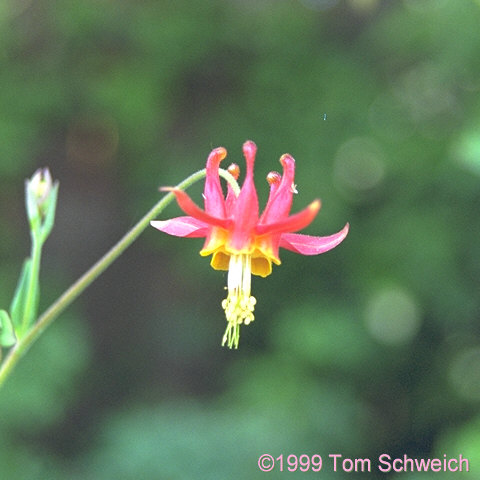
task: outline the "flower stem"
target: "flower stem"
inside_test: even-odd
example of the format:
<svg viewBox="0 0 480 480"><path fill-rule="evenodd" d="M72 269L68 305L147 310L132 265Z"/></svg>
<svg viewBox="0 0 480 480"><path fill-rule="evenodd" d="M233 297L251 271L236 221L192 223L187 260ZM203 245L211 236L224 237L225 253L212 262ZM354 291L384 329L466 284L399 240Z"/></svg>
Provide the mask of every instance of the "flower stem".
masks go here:
<svg viewBox="0 0 480 480"><path fill-rule="evenodd" d="M39 337L48 326L102 273L129 247L148 226L151 220L155 219L175 197L173 193L168 193L114 246L56 300L38 319L34 325L10 350L0 368L0 387L1 387L20 359ZM203 169L193 174L176 186L180 189L185 189L205 177L207 170ZM220 169L219 174L229 182L238 196L239 187L235 179L227 171Z"/></svg>

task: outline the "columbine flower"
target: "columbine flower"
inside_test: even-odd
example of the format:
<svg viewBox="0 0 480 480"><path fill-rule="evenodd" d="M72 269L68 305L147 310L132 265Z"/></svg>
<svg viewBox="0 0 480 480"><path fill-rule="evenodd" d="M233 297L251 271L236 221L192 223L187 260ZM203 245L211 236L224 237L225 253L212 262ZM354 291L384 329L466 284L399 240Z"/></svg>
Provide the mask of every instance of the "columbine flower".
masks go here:
<svg viewBox="0 0 480 480"><path fill-rule="evenodd" d="M256 146L251 140L243 144L243 151L246 161L246 176L238 197L229 183L226 198L223 193L219 175L219 163L228 155L223 147L215 148L207 158L204 198L205 210L199 208L184 191L176 188L164 188L174 193L181 209L188 215L163 221L152 221L150 225L168 234L181 237L206 237L200 256L212 255L211 266L218 270L228 270L228 294L222 305L228 322L222 345L238 348L240 324L248 324L254 320L254 307L257 300L251 294L251 275L268 276L272 271L272 263L280 265L279 251L280 247L305 255L314 255L324 253L341 243L348 233L348 224L338 233L324 237L309 236L295 233L310 224L320 209L320 200L315 200L299 213L289 216L293 194L297 192L294 182L295 161L288 153L279 158L283 169L283 175L271 171L266 178L271 190L263 213L259 215L258 201L253 176ZM236 180L239 175L239 167L233 163L228 170Z"/></svg>

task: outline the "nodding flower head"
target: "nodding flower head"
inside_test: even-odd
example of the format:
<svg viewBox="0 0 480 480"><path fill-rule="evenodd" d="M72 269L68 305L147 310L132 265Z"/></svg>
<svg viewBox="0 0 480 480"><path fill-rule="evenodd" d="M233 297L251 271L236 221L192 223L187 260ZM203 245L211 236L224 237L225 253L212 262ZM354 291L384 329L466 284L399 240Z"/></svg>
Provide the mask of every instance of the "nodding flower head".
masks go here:
<svg viewBox="0 0 480 480"><path fill-rule="evenodd" d="M228 270L227 297L222 302L228 324L221 345L238 348L241 324L248 324L254 320L254 307L257 300L251 294L251 274L266 277L272 272L272 264L280 265L279 249L283 248L304 255L317 255L332 249L342 242L348 232L348 222L340 232L329 236L321 237L295 233L309 225L318 213L321 205L319 200L314 200L300 212L290 215L293 195L297 192L294 181L295 161L291 155L285 154L279 159L284 173L270 172L267 176L270 192L265 208L260 215L254 179L254 164L257 147L253 141L246 141L243 146L243 152L246 162L245 180L237 196L229 184L225 197L220 183L219 166L227 153L223 147L215 148L207 158L204 194L204 209L198 207L185 192L177 188L163 188L174 194L180 207L187 215L161 221L151 221L152 226L168 234L181 237L205 237L205 243L199 255L211 257L211 266L218 270ZM238 165L232 164L227 170L236 180L240 172Z"/></svg>

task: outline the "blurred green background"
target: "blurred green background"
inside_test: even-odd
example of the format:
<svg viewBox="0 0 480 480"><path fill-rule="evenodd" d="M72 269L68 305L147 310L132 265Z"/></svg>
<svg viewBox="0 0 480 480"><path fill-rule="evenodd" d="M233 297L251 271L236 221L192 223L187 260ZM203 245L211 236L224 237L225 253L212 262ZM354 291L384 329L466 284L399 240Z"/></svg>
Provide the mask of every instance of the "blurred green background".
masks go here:
<svg viewBox="0 0 480 480"><path fill-rule="evenodd" d="M267 195L266 173L279 168L278 157L287 151L297 159L295 212L319 196L324 208L306 232L322 236L336 232L349 220L352 229L342 245L320 257L302 257L286 251L270 278L253 278L253 293L257 298L256 321L243 329L238 352L219 347L225 326L221 304L227 277L198 255L203 240L174 239L151 228L41 337L0 392L0 479L168 479L352 478L355 473L334 472L328 454L375 460L382 453L423 457L468 457L471 471L468 478L480 478L480 258L478 213L480 202L480 6L479 0L158 0L0 0L0 307L8 307L29 242L22 183L39 167L48 166L61 184L56 225L46 245L42 270L42 310L95 261L160 198L159 185L173 185L204 165L210 149L222 145L242 168L241 145L248 138L258 143L256 181L262 205ZM256 463L260 454L321 454L325 462L321 473L260 472ZM415 479L452 478L452 474L379 473L375 469L362 477ZM179 207L170 205L162 218L180 215ZM189 190L200 204L202 186Z"/></svg>

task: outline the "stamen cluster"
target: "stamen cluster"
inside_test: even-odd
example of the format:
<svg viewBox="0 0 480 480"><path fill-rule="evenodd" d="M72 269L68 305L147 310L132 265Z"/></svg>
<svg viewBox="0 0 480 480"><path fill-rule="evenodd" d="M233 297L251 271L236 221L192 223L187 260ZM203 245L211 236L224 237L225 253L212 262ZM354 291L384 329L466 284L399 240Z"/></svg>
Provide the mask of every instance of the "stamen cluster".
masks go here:
<svg viewBox="0 0 480 480"><path fill-rule="evenodd" d="M222 301L222 308L224 309L228 325L222 341L222 347L226 342L230 348L234 347L238 349L240 325L242 324L249 325L254 319L253 313L256 302L256 298L250 295L251 283L251 259L249 255L242 254L240 255L232 255L230 258L230 265L228 275L228 297Z"/></svg>

